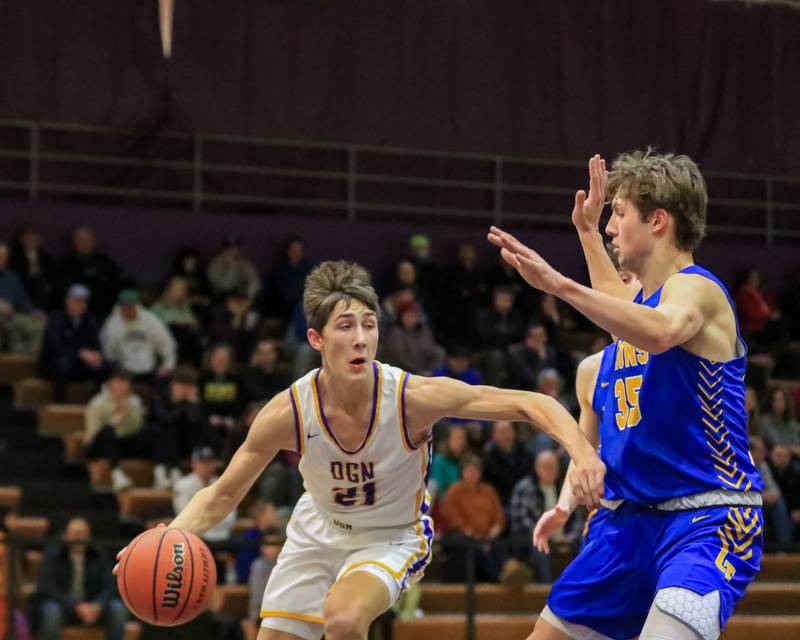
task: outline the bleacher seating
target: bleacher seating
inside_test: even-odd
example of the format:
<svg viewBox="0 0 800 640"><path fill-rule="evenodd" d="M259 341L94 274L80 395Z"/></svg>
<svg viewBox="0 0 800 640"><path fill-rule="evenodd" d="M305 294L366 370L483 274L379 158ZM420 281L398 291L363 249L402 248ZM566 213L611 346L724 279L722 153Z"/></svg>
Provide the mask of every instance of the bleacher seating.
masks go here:
<svg viewBox="0 0 800 640"><path fill-rule="evenodd" d="M0 486L0 505L9 507L13 509L18 509L22 497L22 489L17 486Z"/></svg>
<svg viewBox="0 0 800 640"><path fill-rule="evenodd" d="M37 362L36 357L22 354L4 353L0 353L0 384L12 384L19 380L36 375Z"/></svg>

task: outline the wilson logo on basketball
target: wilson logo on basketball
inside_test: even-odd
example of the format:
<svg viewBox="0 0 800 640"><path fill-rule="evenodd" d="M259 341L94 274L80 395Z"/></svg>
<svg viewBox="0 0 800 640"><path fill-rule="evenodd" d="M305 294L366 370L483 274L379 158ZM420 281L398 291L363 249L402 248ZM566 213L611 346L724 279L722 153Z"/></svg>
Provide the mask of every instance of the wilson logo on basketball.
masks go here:
<svg viewBox="0 0 800 640"><path fill-rule="evenodd" d="M173 556L172 560L173 568L166 576L167 583L166 588L162 596L162 607L173 608L178 606L183 580L185 556L184 547L183 543L173 544Z"/></svg>

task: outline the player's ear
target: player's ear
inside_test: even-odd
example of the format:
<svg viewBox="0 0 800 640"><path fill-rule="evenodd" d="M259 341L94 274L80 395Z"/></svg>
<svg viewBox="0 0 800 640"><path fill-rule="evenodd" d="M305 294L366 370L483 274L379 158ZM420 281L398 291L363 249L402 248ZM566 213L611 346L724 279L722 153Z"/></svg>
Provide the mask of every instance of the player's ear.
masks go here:
<svg viewBox="0 0 800 640"><path fill-rule="evenodd" d="M652 229L655 233L663 233L668 229L670 215L664 208L656 208L650 215L650 222Z"/></svg>
<svg viewBox="0 0 800 640"><path fill-rule="evenodd" d="M322 352L323 341L321 333L314 329L310 328L307 331L307 338L309 343L313 349L319 352Z"/></svg>

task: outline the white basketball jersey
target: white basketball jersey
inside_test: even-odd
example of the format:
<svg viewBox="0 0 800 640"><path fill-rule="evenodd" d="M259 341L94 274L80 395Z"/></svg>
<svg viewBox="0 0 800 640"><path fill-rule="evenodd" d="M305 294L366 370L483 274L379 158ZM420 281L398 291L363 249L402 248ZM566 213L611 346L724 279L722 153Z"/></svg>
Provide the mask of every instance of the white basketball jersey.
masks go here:
<svg viewBox="0 0 800 640"><path fill-rule="evenodd" d="M371 416L364 439L355 450L347 450L338 441L325 417L324 398L320 398L318 382L319 369L310 372L291 386L291 400L294 411L298 450L301 455L299 467L306 489L322 512L331 517L336 525L346 530L349 526L370 527L402 526L415 522L428 511L430 500L426 490L429 472L432 446L430 437L416 446L410 441L405 422L405 394L408 372L375 361L373 365L375 378Z"/></svg>

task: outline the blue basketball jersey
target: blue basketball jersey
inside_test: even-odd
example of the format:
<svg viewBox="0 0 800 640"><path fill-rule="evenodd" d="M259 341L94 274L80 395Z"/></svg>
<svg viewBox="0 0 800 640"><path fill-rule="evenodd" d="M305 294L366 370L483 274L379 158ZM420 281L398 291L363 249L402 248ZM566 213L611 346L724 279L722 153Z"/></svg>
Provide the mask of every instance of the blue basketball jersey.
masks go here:
<svg viewBox="0 0 800 640"><path fill-rule="evenodd" d="M746 415L744 404L745 386L746 348L740 336L737 321L737 356L732 360L721 362L698 357L678 345L661 354L651 354L621 340L617 341L613 366L600 424L601 456L607 467L605 497L609 499L625 499L641 504L652 505L677 497L718 490L747 491L762 491L763 484L749 454ZM708 277L723 290L732 308L733 304L727 291L720 281L706 269L693 265L680 272ZM645 301L640 291L634 302L655 308L659 303L662 289L660 288Z"/></svg>
<svg viewBox="0 0 800 640"><path fill-rule="evenodd" d="M610 385L610 378L613 372L616 349L616 343L612 343L604 348L602 352L601 363L597 375L592 400L592 410L602 419L608 389Z"/></svg>

